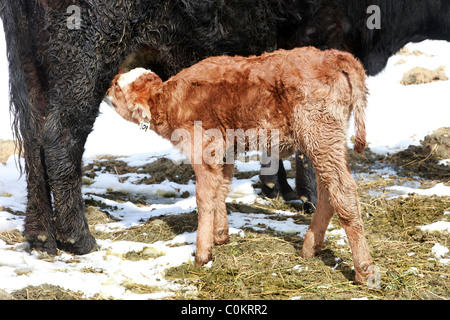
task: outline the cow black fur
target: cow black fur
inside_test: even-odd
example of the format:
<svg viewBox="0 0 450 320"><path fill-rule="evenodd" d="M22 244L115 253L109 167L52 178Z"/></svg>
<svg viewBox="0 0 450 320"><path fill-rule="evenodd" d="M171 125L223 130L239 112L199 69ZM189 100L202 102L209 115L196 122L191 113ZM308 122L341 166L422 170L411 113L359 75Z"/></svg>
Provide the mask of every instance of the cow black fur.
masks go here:
<svg viewBox="0 0 450 320"><path fill-rule="evenodd" d="M282 48L312 45L322 49L335 48L353 52L362 62L370 76L383 70L389 57L408 42L428 39L450 39L450 6L447 0L227 0L1 0L0 11L6 36L10 72L11 112L14 117L13 128L16 136L23 145L28 193L27 213L24 234L32 247L54 254L58 248L82 255L95 248L95 240L90 233L84 213L84 203L81 193L82 161L84 145L98 114L100 102L123 61L133 52L145 50L148 66L164 79L208 56L227 54L251 55ZM312 169L309 165L297 179L297 187L311 202L315 202L315 184L303 189L301 181L314 181ZM266 193L291 190L286 180L261 176ZM368 5L378 5L381 10L381 29L370 30L366 26ZM71 4L81 8L80 29L67 27L72 14L66 10ZM273 181L274 188L266 188Z"/></svg>

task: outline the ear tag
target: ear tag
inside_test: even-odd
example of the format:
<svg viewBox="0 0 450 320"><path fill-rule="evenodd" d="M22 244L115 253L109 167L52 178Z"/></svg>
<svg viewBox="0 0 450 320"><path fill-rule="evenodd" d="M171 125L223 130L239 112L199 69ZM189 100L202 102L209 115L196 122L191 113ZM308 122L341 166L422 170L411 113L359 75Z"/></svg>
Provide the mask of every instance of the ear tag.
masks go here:
<svg viewBox="0 0 450 320"><path fill-rule="evenodd" d="M140 124L140 130L148 131L146 130L150 129L150 123L147 121L142 121Z"/></svg>

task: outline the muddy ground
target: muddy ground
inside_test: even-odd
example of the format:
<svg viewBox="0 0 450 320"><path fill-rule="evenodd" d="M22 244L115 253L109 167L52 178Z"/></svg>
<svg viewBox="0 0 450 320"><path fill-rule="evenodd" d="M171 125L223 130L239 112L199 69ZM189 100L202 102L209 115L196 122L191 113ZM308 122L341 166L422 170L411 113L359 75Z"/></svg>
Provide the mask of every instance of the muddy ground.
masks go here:
<svg viewBox="0 0 450 320"><path fill-rule="evenodd" d="M0 138L0 163L6 163L6 162L11 155L15 153L16 150L14 142L10 140L1 140Z"/></svg>
<svg viewBox="0 0 450 320"><path fill-rule="evenodd" d="M350 150L349 157L353 174L358 184L362 213L365 224L367 237L375 263L380 269L380 284L377 288L355 285L351 253L347 242L342 243L341 237L328 236L323 250L314 259L304 259L299 256L304 239L292 234L277 232L263 225L255 229L245 229L245 236L232 235L230 243L213 249L213 265L209 268L197 268L190 262L168 270L165 278L189 286L194 286L196 290L175 292L174 299L346 299L360 297L375 299L450 299L450 266L441 263L430 253L435 242L450 247L449 233L431 233L423 231L417 227L439 221L450 221L450 215L443 212L450 211L450 197L411 195L407 197L393 198L387 188L391 186L420 183L420 188L429 188L439 183L450 186L450 166L438 164L446 155L437 152L449 146L448 130L425 141L422 146L416 146L387 157L375 155L368 148L361 157ZM115 208L91 199L86 201L87 215L92 232L99 239L125 240L152 243L162 240L171 240L178 234L195 231L197 227L197 212L155 217L127 230L105 233L93 229L96 225L111 221ZM174 165L170 160L163 158L144 166L133 167L113 156L95 161L84 167L84 183L88 185L94 181L99 171L120 175L139 172L151 175L137 182L144 184L160 183L166 179L182 184L195 179L192 169L187 165ZM228 211L258 214L282 221L288 218L272 214L276 210L285 210L295 212L294 223L308 225L313 217L303 211L301 202L273 199L267 202L253 205L235 202L227 204ZM12 293L9 297L16 299L84 299L82 292L71 292L55 286L43 285L38 287L29 287ZM148 205L145 199L126 192L115 191L102 196L113 200L129 201L142 206ZM16 243L24 241L18 232L2 232L0 238L8 243ZM153 252L135 252L126 259L152 259ZM258 172L235 172L235 177L239 179L255 176ZM129 290L140 293L152 289L129 285ZM336 230L341 228L338 219L334 216L332 223ZM288 170L288 177L293 178L295 166L292 162L292 170ZM190 195L176 193L167 196L186 197ZM395 171L396 175L386 174L386 170Z"/></svg>

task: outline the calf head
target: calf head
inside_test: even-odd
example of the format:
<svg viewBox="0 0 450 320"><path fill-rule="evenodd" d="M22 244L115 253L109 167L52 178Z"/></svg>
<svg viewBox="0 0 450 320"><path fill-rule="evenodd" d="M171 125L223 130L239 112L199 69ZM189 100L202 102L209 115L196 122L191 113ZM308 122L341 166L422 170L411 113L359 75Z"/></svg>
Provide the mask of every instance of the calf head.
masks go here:
<svg viewBox="0 0 450 320"><path fill-rule="evenodd" d="M149 100L152 95L156 85L160 85L162 82L158 75L149 70L141 68L137 68L125 73L116 75L112 82L112 84L107 93L105 100L110 105L125 119L138 124L149 123L151 118L151 114L149 106Z"/></svg>

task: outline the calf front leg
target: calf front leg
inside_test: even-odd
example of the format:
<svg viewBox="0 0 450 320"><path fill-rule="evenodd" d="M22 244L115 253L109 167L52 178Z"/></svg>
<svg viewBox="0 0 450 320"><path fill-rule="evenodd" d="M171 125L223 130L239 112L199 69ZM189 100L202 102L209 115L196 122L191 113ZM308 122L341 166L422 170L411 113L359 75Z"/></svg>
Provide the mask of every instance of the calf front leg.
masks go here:
<svg viewBox="0 0 450 320"><path fill-rule="evenodd" d="M198 210L198 223L196 247L197 247L195 258L195 265L200 266L210 261L214 242L214 230L223 230L224 226L223 220L215 226L215 213L218 208L222 210L222 208L218 204L219 200L217 197L223 178L221 166L217 165L195 164L194 162L193 166L196 177L196 198Z"/></svg>

